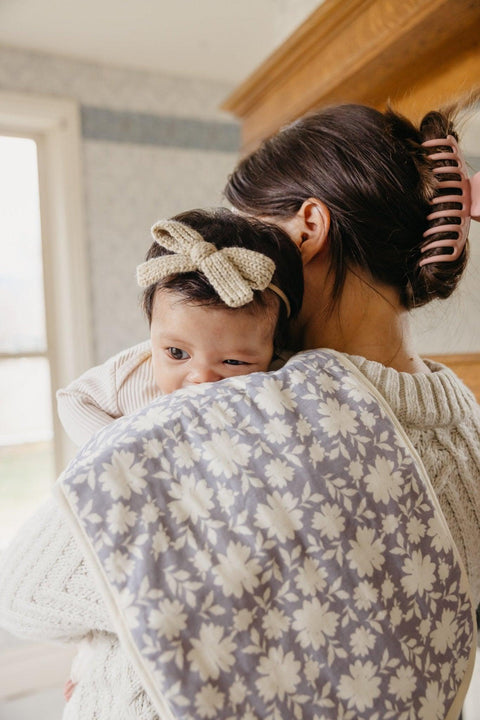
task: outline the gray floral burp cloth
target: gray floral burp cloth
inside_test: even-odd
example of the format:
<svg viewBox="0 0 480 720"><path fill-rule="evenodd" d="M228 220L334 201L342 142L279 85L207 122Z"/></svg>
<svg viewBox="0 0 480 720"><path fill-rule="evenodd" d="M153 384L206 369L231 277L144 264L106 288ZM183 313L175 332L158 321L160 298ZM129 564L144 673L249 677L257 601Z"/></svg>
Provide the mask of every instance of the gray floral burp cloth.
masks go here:
<svg viewBox="0 0 480 720"><path fill-rule="evenodd" d="M76 456L59 482L58 490L107 602L122 642L162 719L297 720L431 720L445 718L464 678L473 643L473 617L468 585L446 524L420 460L383 399L342 355L328 351L313 351L296 355L276 373L259 373L175 393L104 429Z"/></svg>

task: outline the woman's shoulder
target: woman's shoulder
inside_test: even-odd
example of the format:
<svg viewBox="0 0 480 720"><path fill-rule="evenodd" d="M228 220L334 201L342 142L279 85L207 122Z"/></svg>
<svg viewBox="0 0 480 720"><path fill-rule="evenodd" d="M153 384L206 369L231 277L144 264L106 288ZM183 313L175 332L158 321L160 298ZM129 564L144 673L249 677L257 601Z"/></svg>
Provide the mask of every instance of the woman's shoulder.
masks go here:
<svg viewBox="0 0 480 720"><path fill-rule="evenodd" d="M467 421L478 426L480 432L480 408L473 393L453 371L445 365L429 360L424 361L430 371L429 373L415 373L401 372L358 356L347 356L366 378L375 386L388 402L394 413L403 424L425 428L432 427L445 427L449 425L458 425Z"/></svg>

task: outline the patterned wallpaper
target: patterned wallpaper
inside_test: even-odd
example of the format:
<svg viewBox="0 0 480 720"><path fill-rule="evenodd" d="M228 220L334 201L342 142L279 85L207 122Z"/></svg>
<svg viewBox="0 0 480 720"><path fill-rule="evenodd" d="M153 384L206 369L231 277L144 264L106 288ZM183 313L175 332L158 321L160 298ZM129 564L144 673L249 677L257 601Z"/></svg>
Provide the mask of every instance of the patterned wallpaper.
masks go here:
<svg viewBox="0 0 480 720"><path fill-rule="evenodd" d="M221 192L227 175L236 162L240 139L238 125L217 107L232 89L224 84L113 68L35 53L0 48L0 89L72 98L81 104L86 230L90 268L93 325L92 330L95 360L100 363L111 354L148 337L148 330L139 308L139 293L135 280L135 266L142 261L150 243L150 227L158 219L194 207L219 205L222 201Z"/></svg>

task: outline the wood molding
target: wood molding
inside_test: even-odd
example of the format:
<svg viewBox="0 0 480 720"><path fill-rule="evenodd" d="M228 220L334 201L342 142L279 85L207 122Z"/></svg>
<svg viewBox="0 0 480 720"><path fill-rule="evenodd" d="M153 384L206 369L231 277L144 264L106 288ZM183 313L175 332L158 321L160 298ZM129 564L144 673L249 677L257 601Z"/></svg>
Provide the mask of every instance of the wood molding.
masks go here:
<svg viewBox="0 0 480 720"><path fill-rule="evenodd" d="M248 151L283 125L315 107L340 102L358 102L382 108L389 99L403 112L415 119L426 110L480 89L480 1L472 0L325 0L282 46L277 49L248 79L227 98L222 107L243 120L243 149Z"/></svg>

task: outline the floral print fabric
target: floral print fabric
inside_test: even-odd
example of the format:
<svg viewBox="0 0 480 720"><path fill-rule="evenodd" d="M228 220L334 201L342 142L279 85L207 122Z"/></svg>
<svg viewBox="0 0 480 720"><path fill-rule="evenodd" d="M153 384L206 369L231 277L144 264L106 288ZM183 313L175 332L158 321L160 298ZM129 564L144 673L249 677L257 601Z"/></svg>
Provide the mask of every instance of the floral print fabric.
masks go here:
<svg viewBox="0 0 480 720"><path fill-rule="evenodd" d="M162 719L275 720L444 719L464 676L473 639L472 609L466 581L426 476L414 458L402 431L389 417L383 402L341 355L323 350L296 355L279 371L236 378L162 398L132 416L121 419L98 434L72 462L59 485L117 622L118 629Z"/></svg>

